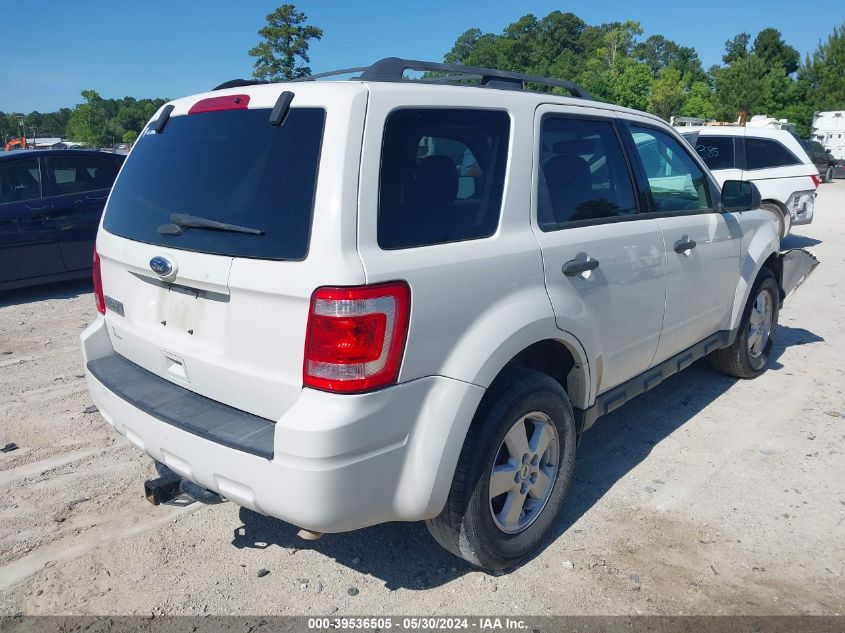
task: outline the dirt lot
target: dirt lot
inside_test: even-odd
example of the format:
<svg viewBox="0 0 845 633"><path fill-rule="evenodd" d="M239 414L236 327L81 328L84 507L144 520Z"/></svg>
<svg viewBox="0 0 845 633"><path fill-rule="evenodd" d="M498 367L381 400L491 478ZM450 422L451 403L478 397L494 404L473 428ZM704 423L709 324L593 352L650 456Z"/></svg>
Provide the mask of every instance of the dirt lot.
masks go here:
<svg viewBox="0 0 845 633"><path fill-rule="evenodd" d="M13 441L21 448L0 455L0 614L325 614L330 613L519 614L842 614L845 610L845 264L845 180L821 187L814 225L797 228L784 245L811 247L823 264L784 309L769 372L754 382L739 382L717 375L701 362L603 420L587 434L579 450L574 486L552 540L535 558L510 575L494 577L472 569L438 549L421 524L390 524L308 543L297 539L295 528L229 504L153 508L143 499L142 484L152 473L151 463L92 411L82 375L78 335L95 314L90 288L85 282L0 294L0 446Z"/></svg>

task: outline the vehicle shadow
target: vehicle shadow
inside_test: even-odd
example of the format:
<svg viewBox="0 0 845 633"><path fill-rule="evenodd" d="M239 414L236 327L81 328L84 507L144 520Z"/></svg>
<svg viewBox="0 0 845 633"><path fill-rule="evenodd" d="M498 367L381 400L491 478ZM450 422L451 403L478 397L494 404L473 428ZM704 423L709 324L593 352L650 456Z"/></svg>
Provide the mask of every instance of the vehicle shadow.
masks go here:
<svg viewBox="0 0 845 633"><path fill-rule="evenodd" d="M705 358L600 420L583 438L578 450L574 479L563 510L546 543L558 538L596 504L628 472L648 457L652 448L682 426L730 388L738 380L715 373ZM296 536L299 528L241 507L239 516L244 525L235 530L232 543L235 547L264 549L276 545L290 550L311 549L348 567L383 580L387 588L421 590L441 585L476 569L441 549L428 534L423 523L391 523L342 534L324 536L318 541L305 541ZM770 361L770 369L782 368L777 360L788 347L823 341L820 337L804 329L780 326Z"/></svg>
<svg viewBox="0 0 845 633"><path fill-rule="evenodd" d="M815 246L821 244L822 240L801 235L794 234L790 234L781 240L781 249L804 248Z"/></svg>
<svg viewBox="0 0 845 633"><path fill-rule="evenodd" d="M0 308L16 305L20 305L52 299L67 299L74 298L82 294L93 292L91 279L85 278L75 280L58 282L0 292Z"/></svg>

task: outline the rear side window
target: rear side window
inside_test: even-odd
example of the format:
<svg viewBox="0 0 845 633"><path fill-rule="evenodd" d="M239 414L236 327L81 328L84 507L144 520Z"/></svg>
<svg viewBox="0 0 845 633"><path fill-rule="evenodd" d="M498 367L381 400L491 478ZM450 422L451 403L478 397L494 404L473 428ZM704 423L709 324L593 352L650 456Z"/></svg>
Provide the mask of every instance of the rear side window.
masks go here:
<svg viewBox="0 0 845 633"><path fill-rule="evenodd" d="M0 162L0 204L24 201L39 198L41 194L41 188L40 173L37 158L33 158L11 161Z"/></svg>
<svg viewBox="0 0 845 633"><path fill-rule="evenodd" d="M631 126L631 133L648 181L655 212L672 212L701 210L710 208L710 193L707 179L704 173L684 147L671 136L663 132L650 128Z"/></svg>
<svg viewBox="0 0 845 633"><path fill-rule="evenodd" d="M378 243L382 249L398 249L490 237L496 230L500 216L507 158L510 120L506 112L497 111L457 109L401 109L390 113L385 125L379 186Z"/></svg>
<svg viewBox="0 0 845 633"><path fill-rule="evenodd" d="M71 156L69 157L56 157L49 160L50 171L52 175L57 195L71 194L106 189L111 187L119 169L118 161L111 161L81 156Z"/></svg>
<svg viewBox="0 0 845 633"><path fill-rule="evenodd" d="M637 214L636 200L630 176L619 141L612 124L608 121L549 117L544 120L541 135L540 168L538 180L538 223L543 231L555 230L565 223Z"/></svg>
<svg viewBox="0 0 845 633"><path fill-rule="evenodd" d="M133 240L180 249L231 256L280 260L300 260L307 256L325 113L322 108L292 108L281 127L269 125L269 109L229 110L171 117L161 133L147 131L138 139L112 192L103 226L109 232ZM171 221L171 214L187 214L262 232L254 234L186 227L180 235L163 235L156 229Z"/></svg>
<svg viewBox="0 0 845 633"><path fill-rule="evenodd" d="M694 148L710 170L715 170L736 168L735 160L734 137L726 136L699 136Z"/></svg>
<svg viewBox="0 0 845 633"><path fill-rule="evenodd" d="M778 167L798 164L802 163L791 151L778 141L772 139L758 138L747 136L745 140L746 158L747 169L749 170Z"/></svg>

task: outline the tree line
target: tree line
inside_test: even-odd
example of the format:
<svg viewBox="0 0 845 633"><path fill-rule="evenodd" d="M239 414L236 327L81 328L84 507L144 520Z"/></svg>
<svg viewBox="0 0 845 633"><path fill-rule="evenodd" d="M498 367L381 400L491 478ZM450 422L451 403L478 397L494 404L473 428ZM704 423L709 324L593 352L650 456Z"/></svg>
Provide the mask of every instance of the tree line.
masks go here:
<svg viewBox="0 0 845 633"><path fill-rule="evenodd" d="M834 27L832 33L801 61L799 52L785 41L778 29L765 28L754 36L744 31L726 42L722 63L705 70L696 50L656 34L646 37L638 21L627 21L591 25L571 12L554 11L541 18L529 14L506 26L501 33L485 33L474 27L463 32L444 56L444 62L501 69L574 81L599 100L648 111L668 120L673 115L732 121L743 111L749 117L761 113L795 122L800 136L808 135L814 111L845 109L845 23ZM84 102L52 113L0 114L0 138L19 136L22 121L27 135L54 136L102 147L115 141L132 142L146 122L167 99L104 99L93 89L81 92ZM322 38L323 30L307 23L307 16L286 3L266 16L266 24L259 31L260 43L247 52L255 58L253 76L258 80L279 81L310 75L309 43Z"/></svg>
<svg viewBox="0 0 845 633"><path fill-rule="evenodd" d="M695 49L657 35L644 36L639 22L629 21L590 25L572 13L554 11L541 18L529 14L510 24L500 34L485 33L474 27L461 34L444 58L446 62L516 71L575 81L596 99L651 112L667 120L674 115L731 121L744 111L748 116L763 114L796 122L800 135L808 135L814 111L845 109L845 24L835 27L831 35L802 61L797 50L785 42L780 32L773 28L763 29L753 37L744 31L726 42L722 63L705 70Z"/></svg>
<svg viewBox="0 0 845 633"><path fill-rule="evenodd" d="M23 132L28 137L58 137L87 144L93 147L102 147L120 143L133 143L142 128L168 98L136 99L130 96L119 99L103 99L95 90L84 90L81 94L83 101L72 109L62 108L56 112L46 113L35 111L28 114L0 112L0 139L18 138Z"/></svg>

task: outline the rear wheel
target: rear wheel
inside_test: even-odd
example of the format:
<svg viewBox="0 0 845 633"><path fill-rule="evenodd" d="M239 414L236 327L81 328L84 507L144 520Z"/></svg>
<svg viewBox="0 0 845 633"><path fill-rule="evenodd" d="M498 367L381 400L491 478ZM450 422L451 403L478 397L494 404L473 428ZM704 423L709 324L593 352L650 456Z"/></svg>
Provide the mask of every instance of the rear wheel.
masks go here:
<svg viewBox="0 0 845 633"><path fill-rule="evenodd" d="M765 370L773 343L779 315L779 289L774 275L770 269L764 267L754 285L744 312L738 333L734 342L730 347L714 352L711 356L712 365L718 371L727 375L748 379L757 377Z"/></svg>
<svg viewBox="0 0 845 633"><path fill-rule="evenodd" d="M485 396L466 438L446 505L439 516L426 522L431 535L447 550L477 566L489 569L502 569L516 565L542 543L559 513L572 478L575 457L576 433L572 408L561 385L546 374L518 368L497 380Z"/></svg>
<svg viewBox="0 0 845 633"><path fill-rule="evenodd" d="M827 170L822 177L822 182L826 183L830 183L833 179L833 168L832 166L827 169Z"/></svg>
<svg viewBox="0 0 845 633"><path fill-rule="evenodd" d="M791 228L791 216L788 212L783 210L779 205L769 202L765 202L761 204L761 208L771 213L776 223L776 225L780 239L786 238Z"/></svg>

